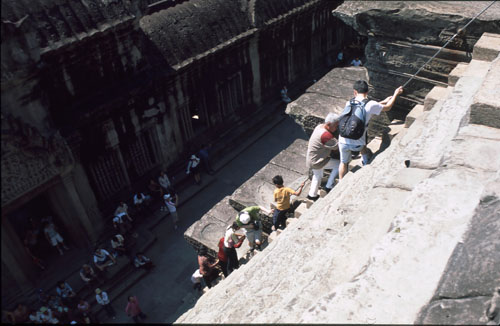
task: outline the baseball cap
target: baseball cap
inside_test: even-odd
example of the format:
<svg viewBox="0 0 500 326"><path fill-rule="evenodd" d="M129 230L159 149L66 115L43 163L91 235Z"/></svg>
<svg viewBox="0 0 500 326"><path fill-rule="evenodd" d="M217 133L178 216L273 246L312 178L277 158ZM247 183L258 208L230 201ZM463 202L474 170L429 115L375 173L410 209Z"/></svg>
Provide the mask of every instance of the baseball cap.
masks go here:
<svg viewBox="0 0 500 326"><path fill-rule="evenodd" d="M246 224L250 222L250 216L248 212L244 211L242 212L240 212L239 219L240 217L240 222L244 224Z"/></svg>

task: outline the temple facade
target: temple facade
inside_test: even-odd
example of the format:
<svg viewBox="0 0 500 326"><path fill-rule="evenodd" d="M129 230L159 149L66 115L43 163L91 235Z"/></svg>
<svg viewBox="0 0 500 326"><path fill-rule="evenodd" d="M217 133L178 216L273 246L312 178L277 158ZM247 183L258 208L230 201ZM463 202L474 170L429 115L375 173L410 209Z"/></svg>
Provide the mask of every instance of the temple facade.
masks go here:
<svg viewBox="0 0 500 326"><path fill-rule="evenodd" d="M1 45L2 200L2 299L8 298L30 290L39 274L22 243L29 225L40 228L40 219L51 216L69 243L76 248L92 248L105 228L110 225L110 213L119 200L130 200L133 191L144 190L149 179L157 177L159 170L175 171L184 165L184 160L204 142L216 143L227 134L241 131L241 122L252 118L266 102L279 100L279 91L283 86L296 82L314 70L331 66L338 51L353 34L351 29L332 16L331 11L341 2L324 0L294 0L278 1L248 0L232 1L222 0L156 1L72 0L63 2L54 0L4 0L2 4ZM46 242L41 233L38 242Z"/></svg>

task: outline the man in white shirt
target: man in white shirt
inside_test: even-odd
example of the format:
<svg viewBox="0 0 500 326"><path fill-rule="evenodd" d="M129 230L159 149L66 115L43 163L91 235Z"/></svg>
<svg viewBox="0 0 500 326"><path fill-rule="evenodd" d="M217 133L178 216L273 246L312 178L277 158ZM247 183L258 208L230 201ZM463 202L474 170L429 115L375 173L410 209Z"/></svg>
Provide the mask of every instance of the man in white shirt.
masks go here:
<svg viewBox="0 0 500 326"><path fill-rule="evenodd" d="M403 92L403 88L400 86L394 91L394 95L387 98L380 102L372 101L368 101L364 107L365 113L365 128L363 136L358 139L350 139L339 136L340 163L339 168L339 179L342 179L348 171L348 164L351 158L351 151L360 151L362 155L362 161L363 165L369 164L371 155L370 150L366 148L366 136L368 123L371 117L390 110L395 102L397 96ZM367 99L368 89L368 84L362 80L358 80L353 84L354 92L354 100L361 102ZM347 101L345 111L350 105L350 101Z"/></svg>

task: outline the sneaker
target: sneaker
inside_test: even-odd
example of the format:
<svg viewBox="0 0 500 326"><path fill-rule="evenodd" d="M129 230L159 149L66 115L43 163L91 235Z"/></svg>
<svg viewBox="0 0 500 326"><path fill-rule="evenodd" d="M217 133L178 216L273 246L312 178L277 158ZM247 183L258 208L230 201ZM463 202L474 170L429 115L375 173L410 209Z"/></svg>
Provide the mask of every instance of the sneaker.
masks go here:
<svg viewBox="0 0 500 326"><path fill-rule="evenodd" d="M334 188L332 187L333 188L324 187L324 191L325 189L326 193L328 193Z"/></svg>
<svg viewBox="0 0 500 326"><path fill-rule="evenodd" d="M306 198L310 200L314 201L318 200L320 196L319 195L312 197L308 195Z"/></svg>
<svg viewBox="0 0 500 326"><path fill-rule="evenodd" d="M368 158L366 162L363 157L362 161L362 165L365 166L369 164L370 164L371 161L373 157L373 155L371 152L369 155L368 153Z"/></svg>

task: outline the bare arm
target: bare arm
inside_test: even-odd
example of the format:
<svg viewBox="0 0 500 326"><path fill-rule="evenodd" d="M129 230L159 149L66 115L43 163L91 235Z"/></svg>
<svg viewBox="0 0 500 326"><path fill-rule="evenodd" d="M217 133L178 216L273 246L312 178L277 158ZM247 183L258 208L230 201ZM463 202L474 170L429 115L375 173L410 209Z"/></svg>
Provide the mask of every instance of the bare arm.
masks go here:
<svg viewBox="0 0 500 326"><path fill-rule="evenodd" d="M305 184L305 180L304 183L303 181L298 190L299 191L294 192L293 195L298 196L300 195L302 191Z"/></svg>
<svg viewBox="0 0 500 326"><path fill-rule="evenodd" d="M394 95L391 97L387 103L388 104L383 105L382 113L383 112L385 112L391 110L392 107L396 100L397 96L403 92L403 90L402 86L400 86L394 91Z"/></svg>

